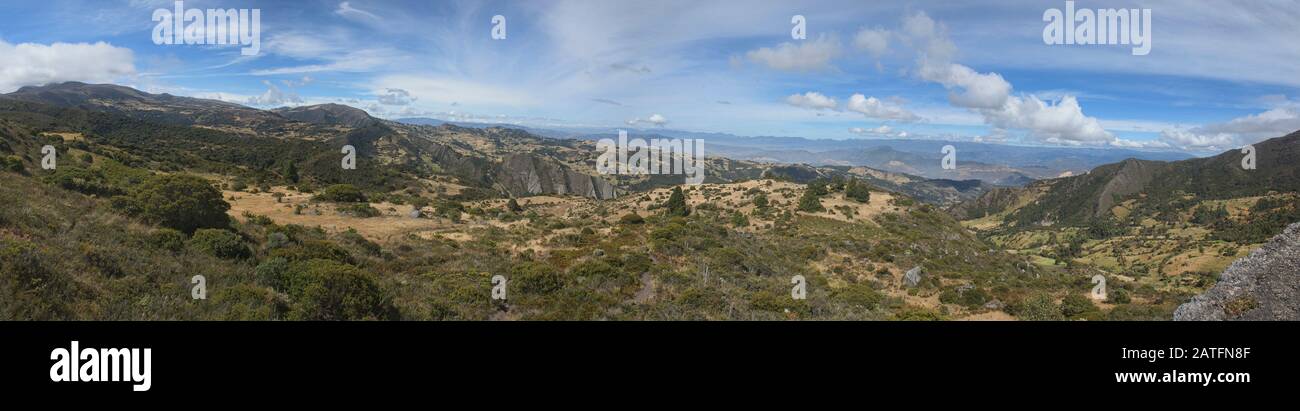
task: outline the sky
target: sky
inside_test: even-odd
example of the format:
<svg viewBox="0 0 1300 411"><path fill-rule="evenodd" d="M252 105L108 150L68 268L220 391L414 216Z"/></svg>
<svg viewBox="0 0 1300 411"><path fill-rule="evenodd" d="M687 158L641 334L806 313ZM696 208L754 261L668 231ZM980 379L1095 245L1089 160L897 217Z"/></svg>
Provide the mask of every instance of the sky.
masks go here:
<svg viewBox="0 0 1300 411"><path fill-rule="evenodd" d="M349 104L384 118L422 117L531 126L653 130L659 128L756 136L792 136L821 139L880 138L933 139L1031 145L1132 148L1212 153L1300 130L1300 24L1300 0L1206 1L1077 1L1075 9L1150 9L1150 53L1134 56L1133 45L1046 44L1047 9L1065 10L1065 1L639 1L617 0L451 1L274 1L188 0L182 9L259 9L257 54L245 55L246 45L155 44L157 10L174 10L175 1L17 0L0 4L0 93L61 80L121 84L151 92L217 99L262 108L327 103ZM504 16L504 38L493 38L494 16ZM795 39L795 16L802 16L804 37Z"/></svg>

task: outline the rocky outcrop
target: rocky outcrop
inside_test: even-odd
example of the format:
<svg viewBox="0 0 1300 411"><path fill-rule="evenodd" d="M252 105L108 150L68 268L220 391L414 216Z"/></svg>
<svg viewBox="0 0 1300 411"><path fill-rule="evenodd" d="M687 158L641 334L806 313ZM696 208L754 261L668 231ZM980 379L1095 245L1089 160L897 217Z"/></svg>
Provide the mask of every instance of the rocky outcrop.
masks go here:
<svg viewBox="0 0 1300 411"><path fill-rule="evenodd" d="M495 180L512 195L519 196L545 194L574 195L599 199L611 199L617 197L617 192L614 186L604 179L575 171L557 162L529 154L513 154L504 158Z"/></svg>
<svg viewBox="0 0 1300 411"><path fill-rule="evenodd" d="M921 266L917 266L905 272L904 279L904 284L909 288L918 286L923 279L924 275L924 272Z"/></svg>
<svg viewBox="0 0 1300 411"><path fill-rule="evenodd" d="M1175 321L1240 320L1300 320L1300 222L1291 225L1282 233L1248 256L1236 261L1223 272L1219 281L1214 287L1179 307L1174 314Z"/></svg>

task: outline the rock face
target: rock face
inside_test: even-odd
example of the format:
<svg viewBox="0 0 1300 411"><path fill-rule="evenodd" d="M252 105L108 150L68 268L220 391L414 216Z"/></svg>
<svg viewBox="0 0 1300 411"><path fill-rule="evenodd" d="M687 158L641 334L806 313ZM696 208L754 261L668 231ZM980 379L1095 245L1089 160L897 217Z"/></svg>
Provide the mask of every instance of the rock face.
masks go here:
<svg viewBox="0 0 1300 411"><path fill-rule="evenodd" d="M617 197L617 192L614 186L604 179L575 171L559 163L528 154L515 154L505 158L497 175L497 179L510 194L518 196L546 194L568 194L599 199L611 199Z"/></svg>
<svg viewBox="0 0 1300 411"><path fill-rule="evenodd" d="M923 278L924 274L922 269L919 265L905 272L904 278L904 282L907 287L916 287L920 283Z"/></svg>
<svg viewBox="0 0 1300 411"><path fill-rule="evenodd" d="M1293 321L1300 320L1300 222L1291 225L1282 233L1248 256L1236 261L1223 272L1219 282L1211 289L1179 307L1174 314L1174 321L1243 320L1274 320Z"/></svg>

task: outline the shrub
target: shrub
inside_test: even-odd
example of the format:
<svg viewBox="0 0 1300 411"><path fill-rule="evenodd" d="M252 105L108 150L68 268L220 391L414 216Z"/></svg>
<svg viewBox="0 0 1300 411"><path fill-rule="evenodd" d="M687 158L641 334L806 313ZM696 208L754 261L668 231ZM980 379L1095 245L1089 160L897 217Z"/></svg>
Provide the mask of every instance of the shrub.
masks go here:
<svg viewBox="0 0 1300 411"><path fill-rule="evenodd" d="M884 301L884 295L865 284L852 284L835 291L834 297L853 306L869 309L875 309Z"/></svg>
<svg viewBox="0 0 1300 411"><path fill-rule="evenodd" d="M1131 298L1129 294L1126 290L1122 289L1112 289L1108 294L1108 302L1115 304L1127 304L1131 302Z"/></svg>
<svg viewBox="0 0 1300 411"><path fill-rule="evenodd" d="M294 264L291 268L289 294L293 299L292 319L303 320L394 320L398 318L398 313L390 298L383 293L370 274L352 266L329 260L316 259Z"/></svg>
<svg viewBox="0 0 1300 411"><path fill-rule="evenodd" d="M22 173L25 172L25 166L20 158L13 156L7 156L3 157L0 157L0 170L5 170L18 173Z"/></svg>
<svg viewBox="0 0 1300 411"><path fill-rule="evenodd" d="M522 212L523 208L519 204L514 198L510 198L507 204L507 210L514 212Z"/></svg>
<svg viewBox="0 0 1300 411"><path fill-rule="evenodd" d="M286 247L274 250L270 254L271 257L282 257L290 261L305 261L315 259L323 259L330 260L346 264L355 264L355 261L348 251L329 241L317 240L307 240L298 245Z"/></svg>
<svg viewBox="0 0 1300 411"><path fill-rule="evenodd" d="M867 184L856 179L849 179L844 188L846 198L863 203L869 202L870 198L870 192L869 187Z"/></svg>
<svg viewBox="0 0 1300 411"><path fill-rule="evenodd" d="M184 248L185 242L185 238L184 234L176 230L168 228L160 228L148 234L146 241L147 245L155 249L177 252Z"/></svg>
<svg viewBox="0 0 1300 411"><path fill-rule="evenodd" d="M223 229L200 229L195 232L189 242L190 247L194 250L225 259L241 259L250 257L250 252L238 234Z"/></svg>
<svg viewBox="0 0 1300 411"><path fill-rule="evenodd" d="M514 266L511 270L511 279L514 286L522 293L537 294L554 292L564 287L565 283L565 278L560 272L550 265L536 262L526 262Z"/></svg>
<svg viewBox="0 0 1300 411"><path fill-rule="evenodd" d="M820 200L813 190L809 189L804 192L799 201L798 206L798 210L805 212L812 213L825 211L825 209L820 202Z"/></svg>
<svg viewBox="0 0 1300 411"><path fill-rule="evenodd" d="M1062 315L1061 310L1056 304L1051 296L1045 293L1037 293L1028 297L1009 308L1016 317L1022 320L1033 321L1039 321L1062 320Z"/></svg>
<svg viewBox="0 0 1300 411"><path fill-rule="evenodd" d="M731 224L736 227L745 227L749 225L749 221L747 217L743 214L739 212L733 212L730 219Z"/></svg>
<svg viewBox="0 0 1300 411"><path fill-rule="evenodd" d="M288 272L290 265L289 261L282 257L275 257L267 260L255 268L255 277L257 282L261 285L272 288L277 291L284 292L288 290L289 283Z"/></svg>
<svg viewBox="0 0 1300 411"><path fill-rule="evenodd" d="M680 187L674 187L669 197L661 207L665 209L664 214L670 216L689 216L691 212L690 208L687 204L683 193Z"/></svg>
<svg viewBox="0 0 1300 411"><path fill-rule="evenodd" d="M231 207L222 197L220 192L205 179L189 175L161 175L148 180L119 206L128 206L129 212L149 222L188 233L192 233L201 228L225 228L229 226L229 218L226 213Z"/></svg>
<svg viewBox="0 0 1300 411"><path fill-rule="evenodd" d="M620 224L630 225L643 224L645 219L637 213L633 212L628 214L623 215L619 220Z"/></svg>
<svg viewBox="0 0 1300 411"><path fill-rule="evenodd" d="M1063 299L1060 310L1062 314L1067 318L1073 319L1080 318L1084 318L1092 314L1099 314L1100 310L1089 298L1072 292Z"/></svg>
<svg viewBox="0 0 1300 411"><path fill-rule="evenodd" d="M315 199L320 201L337 202L363 202L367 201L366 196L359 189L352 185L348 184L336 184L328 187L321 193L316 195Z"/></svg>
<svg viewBox="0 0 1300 411"><path fill-rule="evenodd" d="M370 218L382 215L380 211L366 203L354 203L356 204L340 205L336 209L339 213L359 218Z"/></svg>

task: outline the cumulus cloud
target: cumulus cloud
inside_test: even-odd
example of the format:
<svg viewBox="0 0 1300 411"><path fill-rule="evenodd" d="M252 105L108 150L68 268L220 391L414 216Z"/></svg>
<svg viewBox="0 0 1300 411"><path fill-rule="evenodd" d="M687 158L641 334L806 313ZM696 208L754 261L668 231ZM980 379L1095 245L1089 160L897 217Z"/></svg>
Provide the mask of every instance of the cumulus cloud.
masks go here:
<svg viewBox="0 0 1300 411"><path fill-rule="evenodd" d="M986 124L1002 129L1019 129L1028 131L1030 137L1049 143L1067 145L1113 145L1120 144L1117 138L1102 127L1097 119L1085 115L1075 96L1063 94L1058 101L1047 101L1032 95L1012 95L1013 86L999 74L993 72L981 73L967 66L954 62L957 50L949 38L945 26L935 21L923 12L918 12L904 18L902 33L904 40L918 51L918 74L921 79L939 84L949 90L949 102L955 106L969 109L980 114Z"/></svg>
<svg viewBox="0 0 1300 411"><path fill-rule="evenodd" d="M1211 134L1227 133L1242 136L1245 140L1254 141L1285 135L1300 130L1300 103L1290 102L1258 114L1250 115L1233 119L1225 123L1211 124L1201 127L1201 132Z"/></svg>
<svg viewBox="0 0 1300 411"><path fill-rule="evenodd" d="M1013 87L997 73L979 73L964 65L952 63L944 64L922 64L919 73L922 79L938 83L950 90L949 99L951 103L960 107L982 109L996 109L1005 105Z"/></svg>
<svg viewBox="0 0 1300 411"><path fill-rule="evenodd" d="M409 105L417 99L406 90L398 88L389 88L377 96L377 100L380 104L396 106L402 106Z"/></svg>
<svg viewBox="0 0 1300 411"><path fill-rule="evenodd" d="M268 88L262 95L250 97L247 101L247 104L253 106L280 106L292 104L301 104L305 101L294 92L283 90L271 82L263 80L263 82Z"/></svg>
<svg viewBox="0 0 1300 411"><path fill-rule="evenodd" d="M860 113L869 118L892 120L907 122L916 121L920 119L917 115L896 105L887 103L875 97L867 97L862 94L855 94L851 96L845 108L850 111Z"/></svg>
<svg viewBox="0 0 1300 411"><path fill-rule="evenodd" d="M1181 129L1164 130L1160 134L1159 141L1165 142L1169 145L1187 150L1222 150L1237 145L1237 140L1233 135L1225 133L1215 133L1211 134L1203 133Z"/></svg>
<svg viewBox="0 0 1300 411"><path fill-rule="evenodd" d="M1054 104L1040 99L1034 96L1014 96L1008 98L1002 106L997 108L979 110L989 124L999 128L1022 129L1031 131L1033 137L1050 143L1072 145L1102 145L1112 143L1116 138L1102 127L1097 119L1084 115L1081 107L1073 96L1064 96Z"/></svg>
<svg viewBox="0 0 1300 411"><path fill-rule="evenodd" d="M854 45L857 49L866 51L874 57L879 58L889 50L889 31L880 28L868 29L863 28L854 36Z"/></svg>
<svg viewBox="0 0 1300 411"><path fill-rule="evenodd" d="M882 125L872 128L852 127L848 129L849 132L855 134L863 136L890 137L906 138L909 134L904 131L896 131L891 127L887 125Z"/></svg>
<svg viewBox="0 0 1300 411"><path fill-rule="evenodd" d="M1300 130L1300 103L1288 101L1266 111L1236 118L1220 123L1214 123L1188 129L1176 128L1161 131L1159 141L1173 147L1196 151L1221 151L1238 147L1245 144L1252 144L1267 139L1286 135Z"/></svg>
<svg viewBox="0 0 1300 411"><path fill-rule="evenodd" d="M661 127L665 125L669 122L663 115L657 114L653 114L646 119L635 118L630 120L627 120L626 123L631 126L635 126L641 124L649 124L654 126Z"/></svg>
<svg viewBox="0 0 1300 411"><path fill-rule="evenodd" d="M0 40L0 93L11 92L23 86L69 81L81 81L91 83L105 83L136 74L133 52L129 49L115 46L104 42L90 43L55 43L47 45L31 43L13 44Z"/></svg>
<svg viewBox="0 0 1300 411"><path fill-rule="evenodd" d="M814 40L807 40L796 43L783 43L774 48L764 47L750 51L746 55L747 59L755 63L761 64L776 70L802 72L827 70L830 66L830 62L840 55L841 45L837 39L830 37L822 36Z"/></svg>
<svg viewBox="0 0 1300 411"><path fill-rule="evenodd" d="M811 91L803 94L796 94L788 96L785 100L789 105L817 110L828 109L835 109L838 105L835 99L826 96L820 93Z"/></svg>

